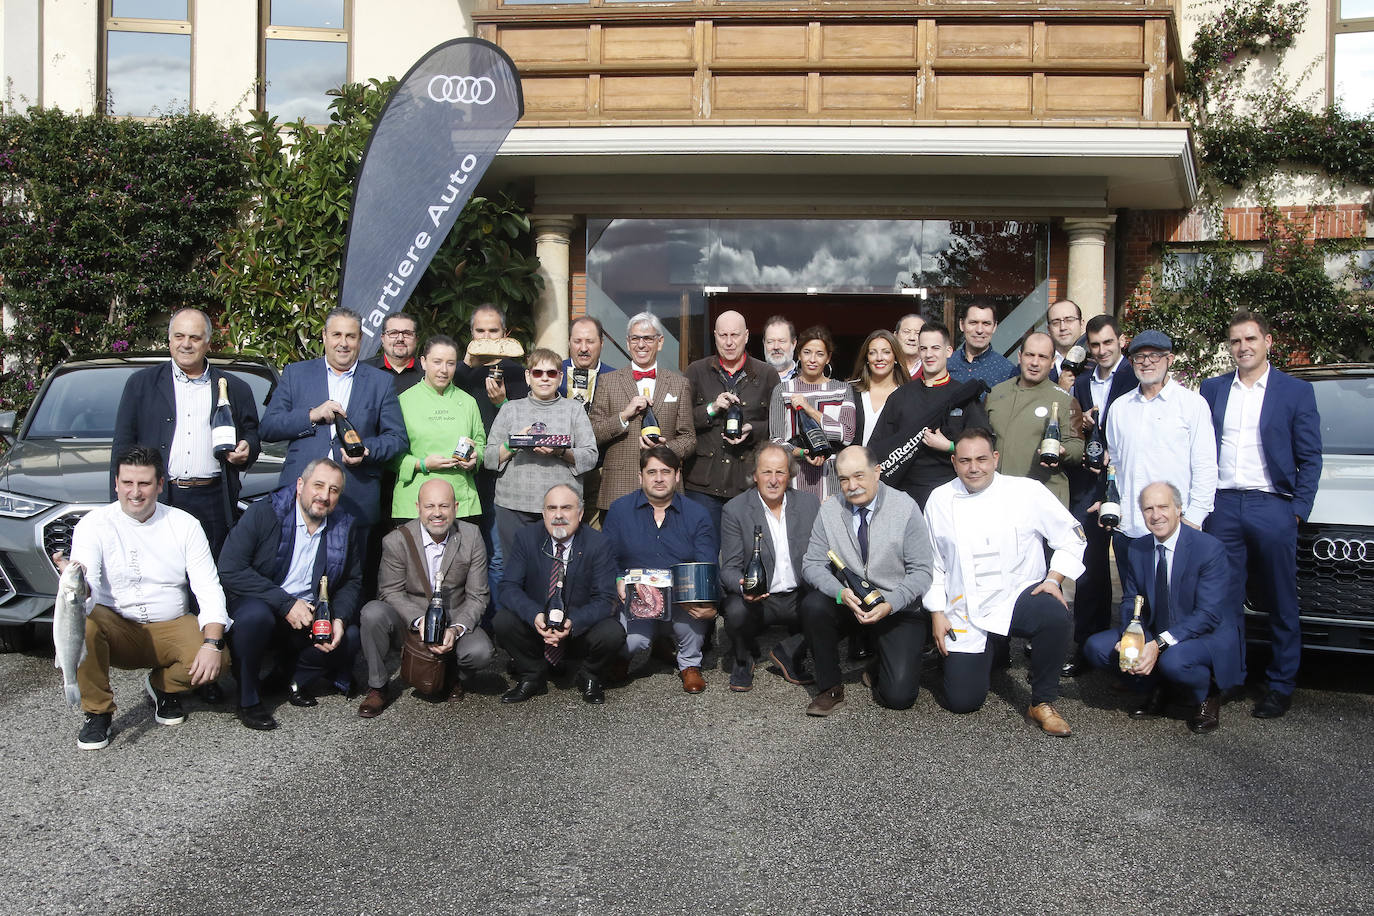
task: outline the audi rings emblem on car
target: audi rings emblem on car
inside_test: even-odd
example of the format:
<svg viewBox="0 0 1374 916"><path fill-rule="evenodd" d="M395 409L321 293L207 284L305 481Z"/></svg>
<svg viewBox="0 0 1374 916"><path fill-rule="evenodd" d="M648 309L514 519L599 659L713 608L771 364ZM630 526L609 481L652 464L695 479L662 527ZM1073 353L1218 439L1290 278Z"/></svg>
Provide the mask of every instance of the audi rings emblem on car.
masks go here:
<svg viewBox="0 0 1374 916"><path fill-rule="evenodd" d="M435 75L428 83L428 94L432 100L457 104L461 103L483 105L490 103L496 96L495 82L489 77Z"/></svg>
<svg viewBox="0 0 1374 916"><path fill-rule="evenodd" d="M1374 540L1360 540L1341 538L1322 537L1314 542L1311 549L1313 557L1320 561L1345 561L1361 563L1374 561Z"/></svg>

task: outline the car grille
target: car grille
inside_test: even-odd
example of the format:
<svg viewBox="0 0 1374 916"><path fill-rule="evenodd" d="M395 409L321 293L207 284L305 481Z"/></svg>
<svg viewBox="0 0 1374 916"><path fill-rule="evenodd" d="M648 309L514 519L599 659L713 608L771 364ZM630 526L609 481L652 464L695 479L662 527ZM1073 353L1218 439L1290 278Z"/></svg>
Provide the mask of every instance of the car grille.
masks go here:
<svg viewBox="0 0 1374 916"><path fill-rule="evenodd" d="M1350 526L1303 526L1299 530L1297 554L1299 604L1302 613L1374 619L1374 528Z"/></svg>
<svg viewBox="0 0 1374 916"><path fill-rule="evenodd" d="M17 590L6 573L3 565L0 565L0 603L7 601L17 593Z"/></svg>
<svg viewBox="0 0 1374 916"><path fill-rule="evenodd" d="M52 520L45 524L43 531L43 541L45 554L51 563L52 554L59 552L70 555L71 539L75 526L86 513L86 511L74 511Z"/></svg>

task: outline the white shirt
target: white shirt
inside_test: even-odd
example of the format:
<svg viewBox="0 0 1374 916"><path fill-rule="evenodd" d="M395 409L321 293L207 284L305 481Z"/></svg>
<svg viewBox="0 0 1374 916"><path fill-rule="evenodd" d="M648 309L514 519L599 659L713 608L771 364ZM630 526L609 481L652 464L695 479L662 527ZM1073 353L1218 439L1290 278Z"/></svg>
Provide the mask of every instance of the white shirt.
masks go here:
<svg viewBox="0 0 1374 916"><path fill-rule="evenodd" d="M319 525L313 534L308 531L303 513L297 500L296 507L296 522L292 558L285 578L281 585L282 589L295 598L309 602L314 599L316 584L313 575L316 558L323 534L327 526L327 520Z"/></svg>
<svg viewBox="0 0 1374 916"><path fill-rule="evenodd" d="M1267 365L1264 374L1249 388L1242 383L1238 373L1231 384L1224 416L1218 462L1219 488L1224 489L1275 491L1263 452L1259 425L1270 369Z"/></svg>
<svg viewBox="0 0 1374 916"><path fill-rule="evenodd" d="M1125 359L1119 356L1117 362L1110 368L1105 379L1100 378L1099 371L1095 369L1090 376L1090 393L1093 405L1098 411L1097 415L1099 421L1106 406L1109 393L1116 373Z"/></svg>
<svg viewBox="0 0 1374 916"><path fill-rule="evenodd" d="M877 425L883 408L879 408L875 413L872 407L870 392L866 391L861 393L862 409L864 417L864 428L861 444L866 446Z"/></svg>
<svg viewBox="0 0 1374 916"><path fill-rule="evenodd" d="M70 557L85 566L93 602L105 605L131 621L143 624L173 620L188 612L189 594L194 592L200 609L198 620L200 627L215 623L230 627L224 595L203 529L195 518L179 509L159 503L148 520L140 523L125 513L117 501L90 511L78 523L73 534Z"/></svg>
<svg viewBox="0 0 1374 916"><path fill-rule="evenodd" d="M167 476L172 479L200 479L214 477L220 475L220 465L213 457L211 429L212 398L213 392L207 365L199 377L192 379L173 362L172 371L175 406L175 425L167 459Z"/></svg>
<svg viewBox="0 0 1374 916"><path fill-rule="evenodd" d="M1148 534L1138 504L1138 496L1150 482L1163 481L1174 484L1184 496L1184 517L1200 527L1212 510L1217 486L1217 456L1215 436L1209 405L1200 395L1169 379L1154 398L1146 400L1139 387L1118 399L1109 412L1107 434L1121 498L1122 519L1119 530L1131 539Z"/></svg>
<svg viewBox="0 0 1374 916"><path fill-rule="evenodd" d="M769 582L769 594L779 594L795 590L798 585L796 573L792 563L786 525L786 505L787 497L785 493L779 515L775 517L760 493L759 498L763 508L774 551L775 563Z"/></svg>
<svg viewBox="0 0 1374 916"><path fill-rule="evenodd" d="M1087 541L1077 521L1042 483L1031 478L1011 477L998 473L983 491L971 494L958 478L935 489L927 503L926 518L933 545L933 582L923 599L927 609L947 614L957 639L945 643L950 652L982 652L988 633L1007 634L1014 605L1023 590L1046 579L1045 543L1053 549L1048 569L1073 580L1086 570L1081 559Z"/></svg>

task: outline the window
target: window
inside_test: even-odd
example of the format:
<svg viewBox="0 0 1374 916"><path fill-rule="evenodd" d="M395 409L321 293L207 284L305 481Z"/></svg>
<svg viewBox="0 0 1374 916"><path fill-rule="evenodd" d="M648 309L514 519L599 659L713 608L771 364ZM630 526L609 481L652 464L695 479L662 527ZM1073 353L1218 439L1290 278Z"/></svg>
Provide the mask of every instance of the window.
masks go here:
<svg viewBox="0 0 1374 916"><path fill-rule="evenodd" d="M1374 112L1374 0L1332 0L1332 32L1330 52L1331 68L1331 97L1350 115L1367 115Z"/></svg>
<svg viewBox="0 0 1374 916"><path fill-rule="evenodd" d="M1239 274L1259 269L1263 263L1263 253L1258 250L1237 250L1230 254L1218 256L1210 251L1170 249L1163 260L1162 268L1163 287L1168 290L1181 290L1197 276L1212 273Z"/></svg>
<svg viewBox="0 0 1374 916"><path fill-rule="evenodd" d="M103 95L106 113L119 116L149 117L191 108L192 26L189 0L104 0L104 76Z"/></svg>
<svg viewBox="0 0 1374 916"><path fill-rule="evenodd" d="M349 33L351 26L351 0L264 0L266 9L262 54L264 87L261 102L268 112L287 123L302 117L310 124L327 124L329 120L329 92L349 80Z"/></svg>

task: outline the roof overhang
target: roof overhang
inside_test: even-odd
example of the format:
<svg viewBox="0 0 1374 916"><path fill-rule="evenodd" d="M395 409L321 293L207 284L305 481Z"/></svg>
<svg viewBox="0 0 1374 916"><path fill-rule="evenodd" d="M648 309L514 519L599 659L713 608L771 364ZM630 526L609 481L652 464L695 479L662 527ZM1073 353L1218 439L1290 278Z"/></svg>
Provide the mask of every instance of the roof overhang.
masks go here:
<svg viewBox="0 0 1374 916"><path fill-rule="evenodd" d="M702 125L516 127L504 144L488 175L498 181L534 180L539 209L586 213L592 204L619 210L615 196L624 193L641 200L640 210L685 194L699 203L715 189L734 210L747 205L737 194L751 194L754 207L805 197L815 211L867 210L917 207L921 211L1089 213L1125 208L1180 209L1191 207L1199 191L1196 163L1188 125L1178 123L1080 126L1034 125L892 126ZM871 190L883 199L864 203ZM817 179L798 183L799 175Z"/></svg>

